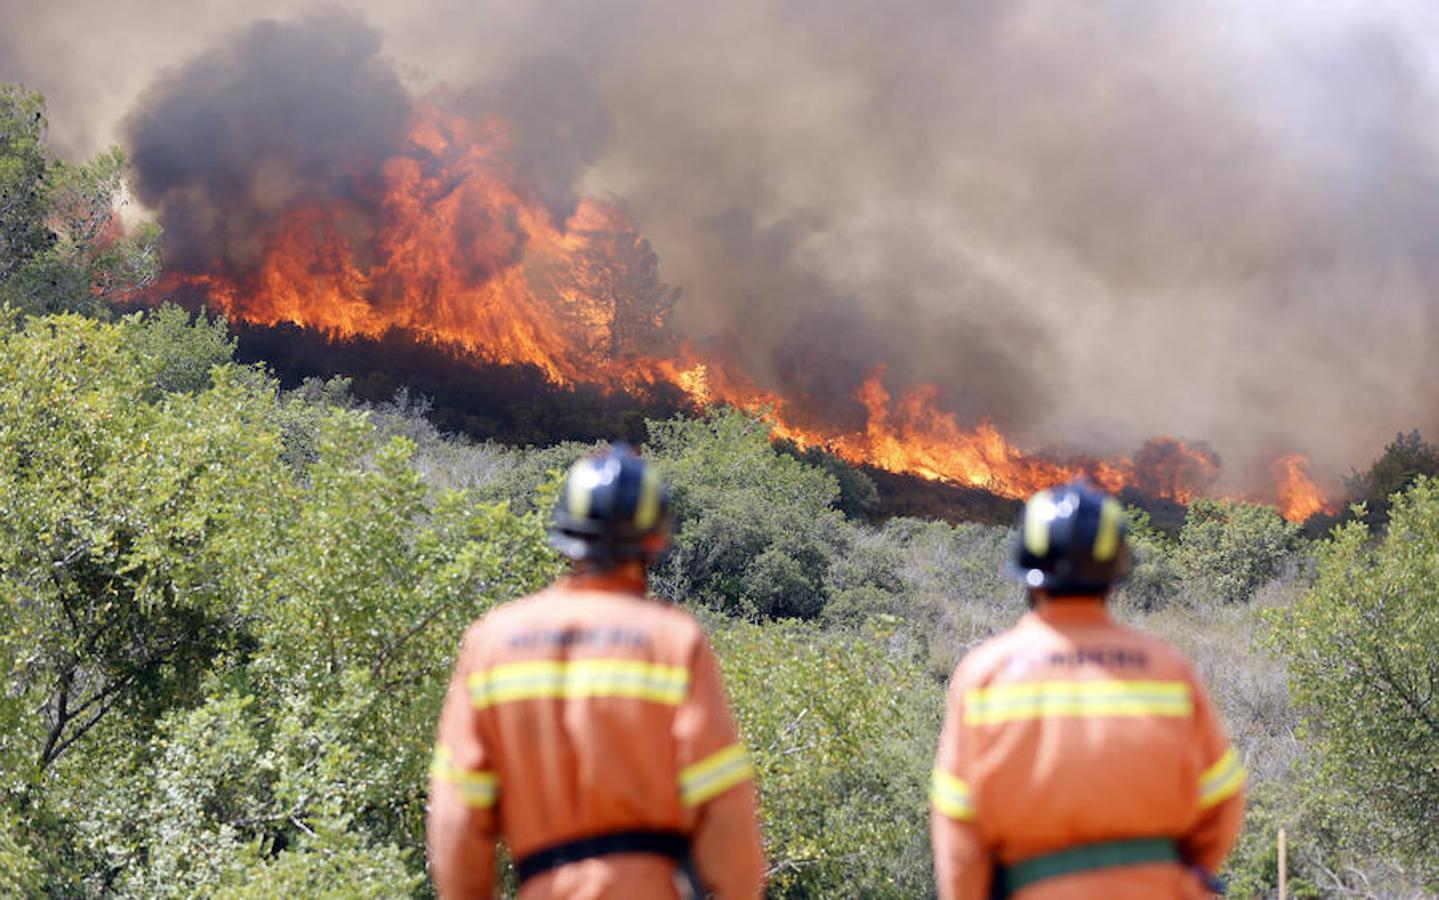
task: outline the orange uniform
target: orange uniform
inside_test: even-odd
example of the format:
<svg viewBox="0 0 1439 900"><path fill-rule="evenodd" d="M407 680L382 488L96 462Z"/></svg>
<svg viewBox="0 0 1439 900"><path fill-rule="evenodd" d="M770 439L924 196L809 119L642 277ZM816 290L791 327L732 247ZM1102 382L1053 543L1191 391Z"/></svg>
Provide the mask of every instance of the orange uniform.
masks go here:
<svg viewBox="0 0 1439 900"><path fill-rule="evenodd" d="M548 590L497 609L467 630L440 720L432 776L428 836L432 875L441 897L489 897L493 892L495 839L503 837L521 868L545 859L543 870L522 882L521 898L674 898L677 857L686 849L703 884L721 898L756 897L762 892L764 867L751 766L736 733L714 656L695 619L680 609L646 598L638 581L601 574L568 577Z"/></svg>
<svg viewBox="0 0 1439 900"><path fill-rule="evenodd" d="M1192 667L1177 649L1111 620L1101 599L1045 600L1013 629L968 654L954 674L933 778L931 819L937 877L941 898L988 898L997 867L1007 867L1010 884L1043 873L1009 895L1023 900L1207 897L1201 870L1213 874L1234 844L1242 820L1245 771ZM1156 847L1168 849L1177 861L1148 860L1115 865L1112 855L1138 849L1151 858ZM1109 865L1095 865L1109 853Z"/></svg>

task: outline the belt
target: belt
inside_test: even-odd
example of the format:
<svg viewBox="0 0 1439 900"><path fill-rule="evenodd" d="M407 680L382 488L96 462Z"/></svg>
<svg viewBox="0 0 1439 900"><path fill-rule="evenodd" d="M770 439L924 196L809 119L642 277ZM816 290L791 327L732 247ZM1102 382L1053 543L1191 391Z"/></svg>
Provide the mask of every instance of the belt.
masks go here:
<svg viewBox="0 0 1439 900"><path fill-rule="evenodd" d="M664 856L679 862L685 860L689 852L689 839L680 832L652 830L637 830L608 833L555 844L521 858L515 864L521 883L569 863L595 857L618 854L642 853Z"/></svg>
<svg viewBox="0 0 1439 900"><path fill-rule="evenodd" d="M1006 897L1023 888L1038 882L1065 875L1106 868L1164 862L1179 863L1181 859L1175 840L1165 837L1100 842L1082 845L1032 858L1007 867L996 867L996 896Z"/></svg>

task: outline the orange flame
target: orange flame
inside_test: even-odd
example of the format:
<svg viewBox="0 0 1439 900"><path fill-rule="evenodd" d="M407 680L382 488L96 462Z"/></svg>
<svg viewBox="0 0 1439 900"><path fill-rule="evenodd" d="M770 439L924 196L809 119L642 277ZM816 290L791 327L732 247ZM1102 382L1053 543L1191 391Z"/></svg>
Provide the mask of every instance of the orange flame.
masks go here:
<svg viewBox="0 0 1439 900"><path fill-rule="evenodd" d="M1300 454L1291 453L1276 460L1271 466L1276 482L1279 501L1278 508L1282 516L1289 521L1302 522L1320 513L1331 514L1337 511L1334 505L1326 500L1310 476L1308 460Z"/></svg>
<svg viewBox="0 0 1439 900"><path fill-rule="evenodd" d="M782 397L763 389L722 358L668 345L661 327L675 296L658 283L649 246L618 207L584 198L563 222L525 190L504 159L509 142L503 122L468 120L417 105L408 153L356 178L364 187L358 199L314 201L290 209L264 238L259 264L241 276L215 272L171 275L155 294L187 283L204 289L211 304L229 316L262 325L292 323L337 337L380 337L393 328L490 363L534 365L556 384L588 383L629 392L660 384L675 385L701 407L722 401L769 417L776 436L827 449L850 462L977 488L1012 498L1083 475L1112 491L1133 485L1148 494L1183 502L1208 492L1219 471L1211 452L1170 438L1154 438L1132 458L1060 460L1023 452L988 421L967 429L939 407L937 386L920 384L893 396L883 383L883 366L870 373L854 395L867 412L864 427L851 433L801 422ZM1325 507L1302 458L1292 454L1274 464L1285 517L1304 518Z"/></svg>

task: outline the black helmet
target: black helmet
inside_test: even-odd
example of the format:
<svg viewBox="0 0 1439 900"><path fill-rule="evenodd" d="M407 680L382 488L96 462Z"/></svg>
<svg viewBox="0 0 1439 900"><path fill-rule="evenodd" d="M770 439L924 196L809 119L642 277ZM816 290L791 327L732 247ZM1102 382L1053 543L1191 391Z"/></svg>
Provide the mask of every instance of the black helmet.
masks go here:
<svg viewBox="0 0 1439 900"><path fill-rule="evenodd" d="M595 455L576 462L568 472L556 507L550 535L551 543L565 555L577 560L614 561L633 559L653 560L668 543L670 497L668 489L656 469L638 457L627 445L618 444Z"/></svg>
<svg viewBox="0 0 1439 900"><path fill-rule="evenodd" d="M1040 588L1056 596L1105 594L1129 569L1129 555L1126 543L1127 523L1122 507L1116 499L1081 482L1076 482L1037 493L1026 503L1008 573L1031 588Z"/></svg>

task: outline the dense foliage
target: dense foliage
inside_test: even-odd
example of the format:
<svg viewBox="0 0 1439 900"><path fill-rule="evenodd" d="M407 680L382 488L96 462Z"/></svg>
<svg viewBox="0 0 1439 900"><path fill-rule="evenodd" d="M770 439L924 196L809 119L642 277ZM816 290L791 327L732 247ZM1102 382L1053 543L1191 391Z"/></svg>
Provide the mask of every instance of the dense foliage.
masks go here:
<svg viewBox="0 0 1439 900"><path fill-rule="evenodd" d="M161 387L186 366L162 365L144 349L176 326L172 312L106 325L73 316L32 320L0 337L0 578L7 726L0 737L7 808L16 814L13 852L38 863L50 894L191 895L251 884L257 866L280 884L320 878L341 894L402 892L416 882L429 737L460 629L490 604L537 588L557 572L538 514L520 516L457 491L431 488L411 463L415 445L404 437L383 438L364 413L315 405L298 411L258 372L228 364L210 369L207 387L179 377L189 391ZM200 323L181 345L203 360L215 352L212 326ZM332 880L336 852L369 862L340 868L357 882ZM288 454L297 442L313 452Z"/></svg>
<svg viewBox="0 0 1439 900"><path fill-rule="evenodd" d="M1291 679L1298 703L1317 742L1319 780L1329 795L1349 798L1373 817L1373 825L1431 877L1439 878L1439 836L1434 817L1439 804L1439 594L1439 481L1421 477L1408 491L1393 498L1387 531L1376 544L1361 520L1342 526L1321 552L1314 589L1276 624L1273 639L1289 658Z"/></svg>
<svg viewBox="0 0 1439 900"><path fill-rule="evenodd" d="M0 303L28 312L80 311L97 314L105 312L105 302L123 298L154 279L158 271L158 229L146 223L127 234L117 225L114 210L120 198L126 157L115 147L83 165L68 164L52 156L45 143L46 123L43 98L21 86L0 84Z"/></svg>
<svg viewBox="0 0 1439 900"><path fill-rule="evenodd" d="M1280 574L1283 566L1296 558L1299 547L1299 526L1285 521L1270 507L1247 503L1199 499L1190 505L1179 539L1179 562L1181 575L1220 602L1235 603L1248 600L1254 591Z"/></svg>
<svg viewBox="0 0 1439 900"><path fill-rule="evenodd" d="M1370 526L1381 525L1388 521L1391 497L1403 491L1420 478L1439 476L1439 446L1424 440L1418 431L1397 434L1367 470L1354 473L1346 482L1354 501L1364 504L1361 516Z"/></svg>
<svg viewBox="0 0 1439 900"><path fill-rule="evenodd" d="M927 777L944 702L942 686L916 667L893 658L867 635L828 632L793 621L766 626L737 622L717 625L713 636L743 734L753 753L763 796L763 817L774 892L792 896L838 896L862 887L867 896L914 897L933 889L925 817Z"/></svg>

